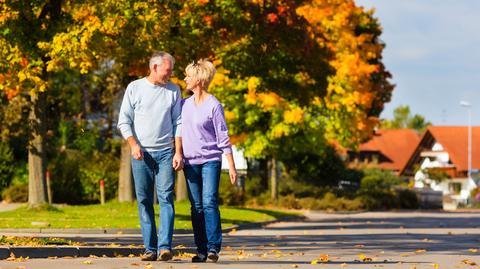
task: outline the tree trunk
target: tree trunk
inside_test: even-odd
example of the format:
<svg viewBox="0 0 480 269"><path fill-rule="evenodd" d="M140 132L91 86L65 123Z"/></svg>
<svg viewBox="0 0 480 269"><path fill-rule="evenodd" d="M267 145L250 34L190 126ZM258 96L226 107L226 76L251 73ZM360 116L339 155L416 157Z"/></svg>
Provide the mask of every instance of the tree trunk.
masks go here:
<svg viewBox="0 0 480 269"><path fill-rule="evenodd" d="M176 200L178 201L182 201L187 199L188 197L186 181L185 177L184 172L183 170L177 172L176 196Z"/></svg>
<svg viewBox="0 0 480 269"><path fill-rule="evenodd" d="M46 92L40 93L41 92L33 94L32 93L31 100L32 105L29 118L30 135L28 149L28 160L29 182L28 202L30 207L36 207L47 202L46 173L46 162L45 145L44 140L46 132Z"/></svg>
<svg viewBox="0 0 480 269"><path fill-rule="evenodd" d="M271 199L275 201L278 199L278 179L277 166L277 162L275 158L273 158L271 159L270 168L270 172L271 192Z"/></svg>
<svg viewBox="0 0 480 269"><path fill-rule="evenodd" d="M131 154L130 147L127 141L123 139L121 149L121 155L119 173L119 181L118 194L119 194L118 198L120 202L130 202L134 200L134 192L131 163Z"/></svg>

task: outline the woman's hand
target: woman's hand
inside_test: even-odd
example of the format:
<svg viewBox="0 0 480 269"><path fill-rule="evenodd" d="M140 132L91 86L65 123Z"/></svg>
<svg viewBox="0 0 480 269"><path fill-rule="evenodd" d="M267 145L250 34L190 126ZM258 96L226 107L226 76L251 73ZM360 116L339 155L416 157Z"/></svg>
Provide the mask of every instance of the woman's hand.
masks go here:
<svg viewBox="0 0 480 269"><path fill-rule="evenodd" d="M230 182L231 180L232 185L236 185L235 184L237 180L237 172L235 168L236 167L230 167L229 170Z"/></svg>

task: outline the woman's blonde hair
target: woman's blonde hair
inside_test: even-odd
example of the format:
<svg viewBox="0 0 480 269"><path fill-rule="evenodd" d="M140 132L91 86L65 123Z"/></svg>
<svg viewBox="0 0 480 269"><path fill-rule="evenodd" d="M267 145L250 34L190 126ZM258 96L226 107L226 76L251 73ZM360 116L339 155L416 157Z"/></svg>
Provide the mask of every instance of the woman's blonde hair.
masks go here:
<svg viewBox="0 0 480 269"><path fill-rule="evenodd" d="M199 80L202 85L206 90L213 79L213 78L216 72L216 70L213 64L207 59L201 59L196 62L194 62L188 65L185 70L186 75L195 79Z"/></svg>

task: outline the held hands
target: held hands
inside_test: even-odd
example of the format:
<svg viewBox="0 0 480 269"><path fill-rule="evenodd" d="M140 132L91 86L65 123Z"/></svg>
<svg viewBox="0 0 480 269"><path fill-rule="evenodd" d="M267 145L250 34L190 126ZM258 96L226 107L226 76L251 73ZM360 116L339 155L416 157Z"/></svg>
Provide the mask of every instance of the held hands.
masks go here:
<svg viewBox="0 0 480 269"><path fill-rule="evenodd" d="M181 154L175 153L174 157L173 158L172 165L175 170L175 171L179 171L179 170L183 169L183 159Z"/></svg>

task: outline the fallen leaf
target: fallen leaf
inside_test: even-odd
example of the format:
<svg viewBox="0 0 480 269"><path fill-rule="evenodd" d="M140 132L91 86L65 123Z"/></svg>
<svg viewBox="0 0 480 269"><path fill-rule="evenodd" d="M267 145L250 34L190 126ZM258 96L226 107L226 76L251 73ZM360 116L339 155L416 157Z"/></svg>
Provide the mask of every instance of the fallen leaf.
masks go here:
<svg viewBox="0 0 480 269"><path fill-rule="evenodd" d="M475 266L476 264L476 263L470 260L466 259L461 261L463 262L463 263L468 265Z"/></svg>
<svg viewBox="0 0 480 269"><path fill-rule="evenodd" d="M310 264L318 264L318 260L314 259L316 260L312 260Z"/></svg>
<svg viewBox="0 0 480 269"><path fill-rule="evenodd" d="M417 266L413 265L409 268L412 269L416 269L416 267Z"/></svg>
<svg viewBox="0 0 480 269"><path fill-rule="evenodd" d="M427 251L424 249L419 249L414 251L416 252L414 253L423 253Z"/></svg>
<svg viewBox="0 0 480 269"><path fill-rule="evenodd" d="M131 253L133 254L129 254L128 257L130 258L135 257L135 254Z"/></svg>
<svg viewBox="0 0 480 269"><path fill-rule="evenodd" d="M478 252L478 249L474 249L472 248L468 250L469 252L476 253Z"/></svg>
<svg viewBox="0 0 480 269"><path fill-rule="evenodd" d="M318 261L325 262L329 262L329 255L327 254L321 254L318 259L320 260Z"/></svg>
<svg viewBox="0 0 480 269"><path fill-rule="evenodd" d="M98 256L93 255L89 255L89 258L98 258Z"/></svg>
<svg viewBox="0 0 480 269"><path fill-rule="evenodd" d="M87 260L82 262L84 264L86 264L91 265L92 263L92 261L91 260Z"/></svg>
<svg viewBox="0 0 480 269"><path fill-rule="evenodd" d="M360 261L365 262L371 262L372 260L372 258L368 257L367 256L363 254L359 254L358 256L360 260Z"/></svg>
<svg viewBox="0 0 480 269"><path fill-rule="evenodd" d="M296 268L300 267L296 264L292 264L291 267Z"/></svg>
<svg viewBox="0 0 480 269"><path fill-rule="evenodd" d="M236 233L238 231L235 229L233 229L227 234L231 235Z"/></svg>
<svg viewBox="0 0 480 269"><path fill-rule="evenodd" d="M347 264L345 263L343 263L339 266L343 267L347 267Z"/></svg>
<svg viewBox="0 0 480 269"><path fill-rule="evenodd" d="M435 263L432 263L434 264L430 264L436 269L440 268L439 267L439 264Z"/></svg>
<svg viewBox="0 0 480 269"><path fill-rule="evenodd" d="M133 263L132 263L129 265L136 266L140 266L140 264L135 262Z"/></svg>
<svg viewBox="0 0 480 269"><path fill-rule="evenodd" d="M175 249L184 249L187 247L183 245L178 245L173 248Z"/></svg>
<svg viewBox="0 0 480 269"><path fill-rule="evenodd" d="M149 263L148 262L145 266L145 268L149 269L154 267L153 266L153 265Z"/></svg>

